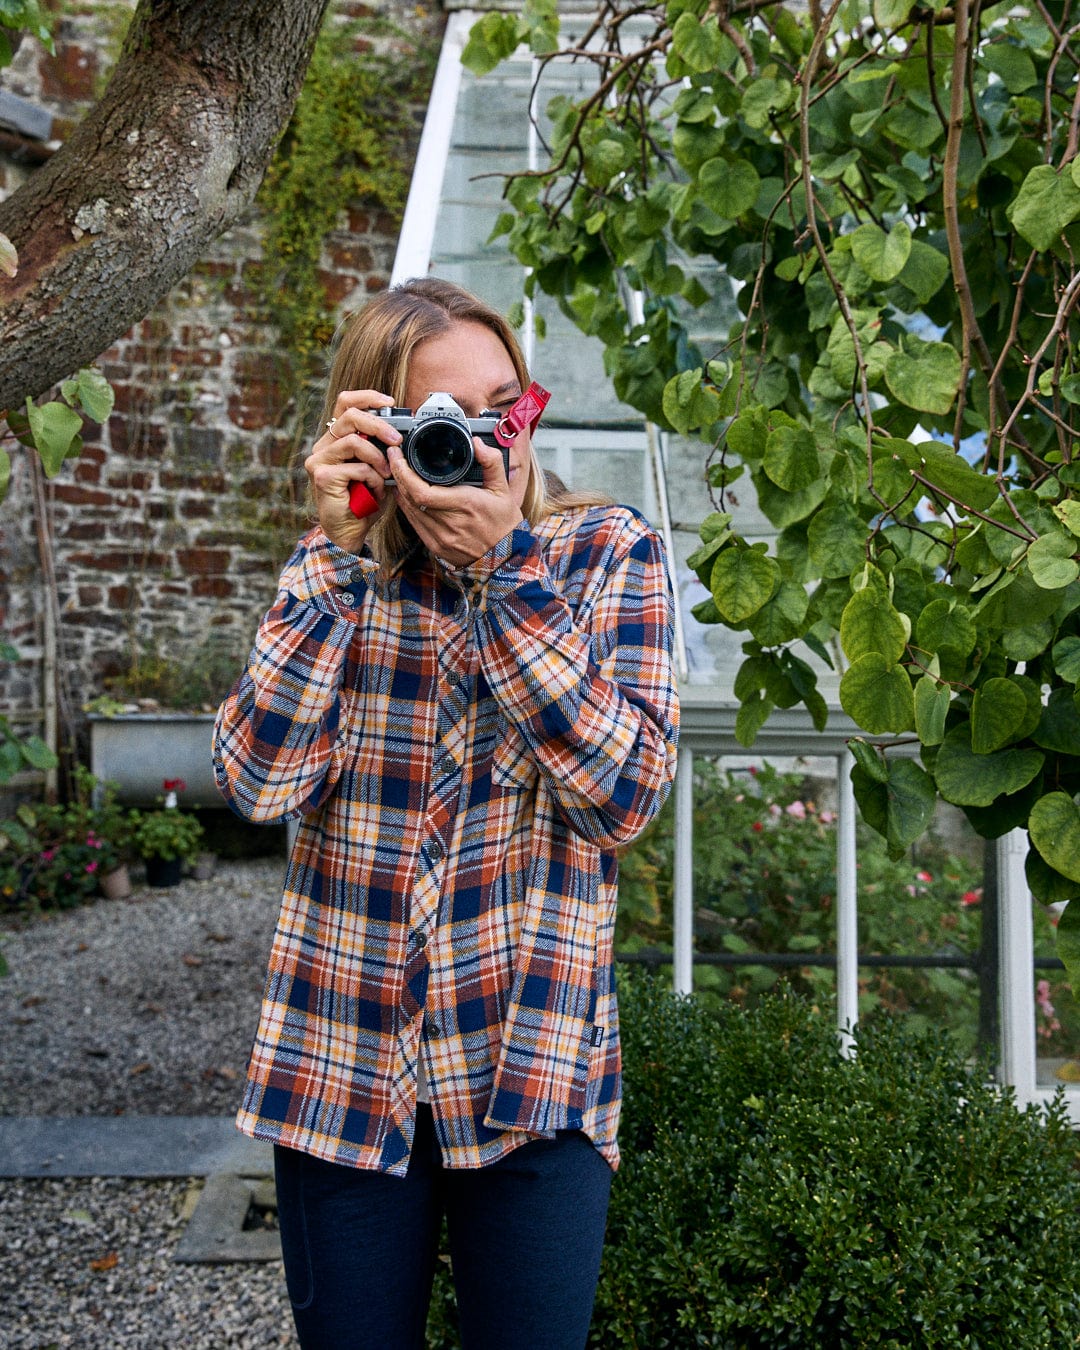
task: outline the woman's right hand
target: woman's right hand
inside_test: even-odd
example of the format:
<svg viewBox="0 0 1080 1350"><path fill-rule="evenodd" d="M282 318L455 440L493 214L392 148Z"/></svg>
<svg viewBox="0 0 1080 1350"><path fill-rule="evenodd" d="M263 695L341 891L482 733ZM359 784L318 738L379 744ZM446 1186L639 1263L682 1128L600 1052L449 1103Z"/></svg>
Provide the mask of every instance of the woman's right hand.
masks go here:
<svg viewBox="0 0 1080 1350"><path fill-rule="evenodd" d="M329 541L348 552L359 553L377 512L365 517L354 516L349 505L350 487L357 482L362 482L382 509L386 496L385 479L390 476L390 466L383 447L401 442L401 434L373 410L394 405L392 397L370 390L341 392L335 403L333 417L304 463L311 482L319 522Z"/></svg>

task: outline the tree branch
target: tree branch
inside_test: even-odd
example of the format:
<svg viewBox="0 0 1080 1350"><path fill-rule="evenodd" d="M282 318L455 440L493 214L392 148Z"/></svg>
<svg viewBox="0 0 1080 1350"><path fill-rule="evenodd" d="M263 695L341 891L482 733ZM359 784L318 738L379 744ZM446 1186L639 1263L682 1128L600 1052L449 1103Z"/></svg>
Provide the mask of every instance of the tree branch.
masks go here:
<svg viewBox="0 0 1080 1350"><path fill-rule="evenodd" d="M202 0L141 0L108 88L65 145L0 206L0 226L19 250L19 271L13 279L0 278L0 409L18 406L90 362L141 318L193 266L208 245L249 207L297 96L328 0L233 0L229 5L208 5Z"/></svg>

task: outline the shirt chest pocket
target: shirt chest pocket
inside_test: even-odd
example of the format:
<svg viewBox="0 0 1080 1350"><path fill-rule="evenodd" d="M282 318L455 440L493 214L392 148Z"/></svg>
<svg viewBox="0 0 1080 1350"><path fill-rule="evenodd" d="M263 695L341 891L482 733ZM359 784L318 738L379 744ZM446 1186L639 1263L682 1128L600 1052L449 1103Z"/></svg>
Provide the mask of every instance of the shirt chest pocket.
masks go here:
<svg viewBox="0 0 1080 1350"><path fill-rule="evenodd" d="M535 784L538 776L538 767L522 735L511 725L500 719L492 761L491 777L493 786L506 790L527 790Z"/></svg>

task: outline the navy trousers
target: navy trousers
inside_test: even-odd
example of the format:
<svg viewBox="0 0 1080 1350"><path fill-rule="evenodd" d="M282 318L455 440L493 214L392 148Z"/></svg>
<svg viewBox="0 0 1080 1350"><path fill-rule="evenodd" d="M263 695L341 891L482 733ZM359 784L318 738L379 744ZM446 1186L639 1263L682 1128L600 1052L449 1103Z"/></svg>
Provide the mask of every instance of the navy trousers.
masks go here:
<svg viewBox="0 0 1080 1350"><path fill-rule="evenodd" d="M582 1350L586 1342L598 1276L612 1174L606 1162L580 1131L561 1131L555 1139L530 1141L487 1168L450 1170L442 1167L430 1107L419 1105L414 1147L405 1178L333 1164L281 1146L275 1149L278 1209L287 1284L302 1350L422 1350L441 1222L445 1213L463 1350Z"/></svg>

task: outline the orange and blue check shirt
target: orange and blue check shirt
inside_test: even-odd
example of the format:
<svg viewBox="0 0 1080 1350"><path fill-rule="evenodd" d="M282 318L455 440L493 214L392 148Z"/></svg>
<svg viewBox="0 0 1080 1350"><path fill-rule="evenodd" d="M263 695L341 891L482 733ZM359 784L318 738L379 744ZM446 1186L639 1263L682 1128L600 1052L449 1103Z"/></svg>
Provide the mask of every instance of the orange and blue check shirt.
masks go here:
<svg viewBox="0 0 1080 1350"><path fill-rule="evenodd" d="M583 1130L614 1168L621 1084L612 951L616 896L616 849L639 833L659 809L674 777L678 708L671 662L672 608L661 543L642 517L620 506L558 511L533 528L523 521L489 553L464 569L446 571L422 557L388 575L372 559L340 551L317 529L304 538L288 564L245 671L219 711L215 734L216 779L232 808L251 821L299 819L238 1126L243 1132L345 1164L403 1175L412 1143L421 1055L443 1159L452 1168L485 1166L527 1140L565 1127Z"/></svg>

